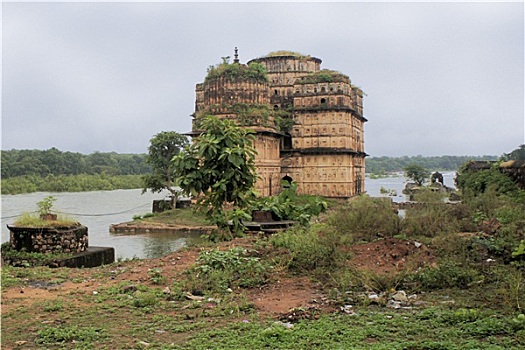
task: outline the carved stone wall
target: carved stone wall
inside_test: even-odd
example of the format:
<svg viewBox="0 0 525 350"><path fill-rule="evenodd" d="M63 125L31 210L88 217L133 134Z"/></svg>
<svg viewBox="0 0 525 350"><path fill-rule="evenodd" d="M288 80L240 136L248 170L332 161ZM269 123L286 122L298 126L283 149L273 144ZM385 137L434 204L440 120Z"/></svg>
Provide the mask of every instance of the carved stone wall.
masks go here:
<svg viewBox="0 0 525 350"><path fill-rule="evenodd" d="M88 247L88 228L81 225L63 228L36 228L24 227L8 226L10 233L10 244L13 249L20 250L24 249L28 252L49 253L77 253L85 251Z"/></svg>
<svg viewBox="0 0 525 350"><path fill-rule="evenodd" d="M251 127L257 132L254 146L258 153L256 157L256 169L260 178L255 187L262 196L274 195L280 192L282 178L291 179L297 183L299 193L335 197L350 197L365 191L364 184L365 159L364 146L364 124L367 120L363 117L362 92L360 88L354 86L348 76L338 72L320 69L321 60L315 57L291 54L271 55L249 61L263 64L267 71L268 83L219 78L206 81L196 86L196 112L205 111L218 117L238 120L240 125L246 125L241 116L232 112L231 106L240 103L259 106L266 105L278 116L281 109L291 111L293 125L287 133L278 131L273 122L275 118L272 114L264 120L254 118Z"/></svg>

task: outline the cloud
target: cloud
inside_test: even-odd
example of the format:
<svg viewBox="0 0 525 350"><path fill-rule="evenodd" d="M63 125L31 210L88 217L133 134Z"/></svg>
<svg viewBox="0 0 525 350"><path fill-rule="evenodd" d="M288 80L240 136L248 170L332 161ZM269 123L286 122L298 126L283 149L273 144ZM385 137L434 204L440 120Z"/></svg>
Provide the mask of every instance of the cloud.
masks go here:
<svg viewBox="0 0 525 350"><path fill-rule="evenodd" d="M223 56L233 56L233 48L238 45L242 62L282 49L297 51L322 58L324 67L341 71L366 92L365 115L369 120L365 127L366 152L373 155L503 154L524 143L523 100L523 3L62 3L3 3L3 115L2 148L56 148L87 153L94 151L145 152L151 136L163 130L190 131L195 95L195 84L203 80L208 66L218 63Z"/></svg>

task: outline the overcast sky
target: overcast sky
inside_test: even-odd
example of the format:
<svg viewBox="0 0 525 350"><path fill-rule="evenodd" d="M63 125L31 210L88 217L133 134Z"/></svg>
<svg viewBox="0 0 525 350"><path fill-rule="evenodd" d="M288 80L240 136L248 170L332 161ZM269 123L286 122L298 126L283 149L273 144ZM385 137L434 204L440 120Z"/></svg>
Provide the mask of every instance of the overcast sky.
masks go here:
<svg viewBox="0 0 525 350"><path fill-rule="evenodd" d="M342 72L365 91L364 114L369 121L365 124L365 151L372 156L435 155L500 155L511 151L524 142L524 5L519 1L512 3L238 3L6 3L2 4L2 149L46 149L55 147L61 150L85 153L113 151L121 153L146 153L150 137L162 131L190 132L195 99L195 84L203 81L208 66L219 63L222 56L232 56L236 45L243 63L276 50L291 50L323 59L322 67Z"/></svg>

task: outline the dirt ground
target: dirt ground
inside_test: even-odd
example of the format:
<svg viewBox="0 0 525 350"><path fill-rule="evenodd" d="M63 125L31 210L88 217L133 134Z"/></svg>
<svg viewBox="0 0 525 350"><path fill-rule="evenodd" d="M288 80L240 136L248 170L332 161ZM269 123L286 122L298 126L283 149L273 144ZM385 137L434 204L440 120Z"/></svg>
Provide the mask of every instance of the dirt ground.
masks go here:
<svg viewBox="0 0 525 350"><path fill-rule="evenodd" d="M175 252L159 259L148 259L133 261L90 269L69 269L67 281L59 284L33 283L29 280L26 286L11 287L3 290L2 295L2 315L29 302L51 300L73 293L96 293L98 288L120 284L124 281L134 284L153 285L148 276L148 270L155 268L162 268L162 275L166 277L165 287L173 284L180 273L194 264L202 248L193 249ZM418 242L390 238L371 243L356 245L351 248L352 258L349 262L350 265L362 270L368 270L378 274L389 274L396 273L405 269L412 269L422 266L432 264L434 258L430 250ZM288 313L292 310L298 308L307 309L312 307L321 308L326 297L322 293L318 285L305 276L292 277L278 278L271 283L259 288L245 290L248 301L254 304L259 314L274 317ZM222 245L221 249L226 249L236 246L250 246L250 240L238 239Z"/></svg>

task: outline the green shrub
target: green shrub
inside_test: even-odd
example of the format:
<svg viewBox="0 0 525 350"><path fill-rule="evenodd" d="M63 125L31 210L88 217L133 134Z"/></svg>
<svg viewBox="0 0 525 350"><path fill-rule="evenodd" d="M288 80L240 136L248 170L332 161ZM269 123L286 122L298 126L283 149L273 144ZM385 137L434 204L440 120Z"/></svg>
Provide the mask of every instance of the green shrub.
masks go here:
<svg viewBox="0 0 525 350"><path fill-rule="evenodd" d="M436 193L429 191L422 191L414 196L417 203L414 207L407 209L403 225L403 230L408 237L413 236L422 236L433 237L439 234L457 232L461 226L460 221L456 217L453 207L443 202L443 197L440 193Z"/></svg>
<svg viewBox="0 0 525 350"><path fill-rule="evenodd" d="M295 270L310 270L322 267L338 267L346 255L341 251L341 247L345 242L345 237L325 224L317 224L308 228L296 227L274 235L270 239L270 243L276 248L284 248L288 251L290 255L288 267Z"/></svg>
<svg viewBox="0 0 525 350"><path fill-rule="evenodd" d="M265 284L269 276L270 267L260 261L258 257L250 256L250 252L242 248L233 248L226 251L214 250L202 251L195 265L186 272L186 278L182 287L194 294L201 295L208 293L224 293L229 288L237 287L248 288Z"/></svg>
<svg viewBox="0 0 525 350"><path fill-rule="evenodd" d="M148 269L148 277L151 282L156 285L160 285L165 283L167 278L162 275L162 269L158 268Z"/></svg>
<svg viewBox="0 0 525 350"><path fill-rule="evenodd" d="M399 233L400 223L400 219L393 209L390 201L378 198L372 198L365 196L361 196L346 205L340 208L332 214L329 220L329 225L341 235L348 235L355 242L364 241L368 242L373 241L380 237L391 237Z"/></svg>
<svg viewBox="0 0 525 350"><path fill-rule="evenodd" d="M506 305L516 310L522 311L525 306L525 274L523 271L523 266L518 265L510 268L500 269L497 274L499 281L497 281L498 291L500 297Z"/></svg>
<svg viewBox="0 0 525 350"><path fill-rule="evenodd" d="M90 342L98 340L105 337L105 332L103 329L94 327L79 327L74 325L72 326L49 327L38 331L36 341L34 341L38 344L50 345L57 344L61 344L73 342Z"/></svg>
<svg viewBox="0 0 525 350"><path fill-rule="evenodd" d="M423 269L413 276L414 283L416 281L422 290L428 290L450 288L454 288L465 289L469 287L471 283L484 279L483 278L478 271L467 266L465 266L453 261L446 261L439 264L437 268L428 267Z"/></svg>
<svg viewBox="0 0 525 350"><path fill-rule="evenodd" d="M469 163L465 163L458 171L455 181L457 186L466 197L475 197L486 192L491 191L495 192L498 195L517 191L517 186L510 178L510 177L502 173L499 167L499 163L495 163L488 169L476 171L468 170Z"/></svg>
<svg viewBox="0 0 525 350"><path fill-rule="evenodd" d="M66 215L59 215L56 220L45 220L33 214L29 213L24 213L16 219L14 224L15 226L32 227L38 228L51 227L65 227L70 226L79 225L78 221L71 218Z"/></svg>
<svg viewBox="0 0 525 350"><path fill-rule="evenodd" d="M270 211L277 217L282 220L292 220L297 221L304 226L309 224L311 218L319 215L327 210L328 206L327 202L321 196L301 195L297 195L297 183L293 182L277 196L265 197L260 198L254 205L252 209L255 210L259 210Z"/></svg>
<svg viewBox="0 0 525 350"><path fill-rule="evenodd" d="M153 292L135 292L133 296L132 305L135 307L140 308L144 308L157 306L160 302L160 300L158 296Z"/></svg>

